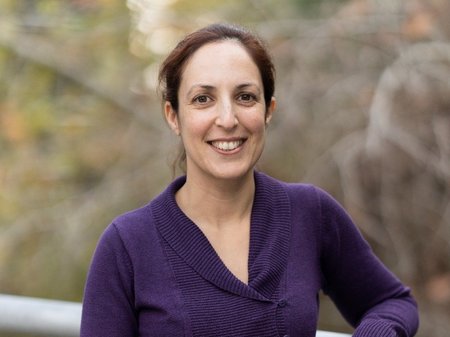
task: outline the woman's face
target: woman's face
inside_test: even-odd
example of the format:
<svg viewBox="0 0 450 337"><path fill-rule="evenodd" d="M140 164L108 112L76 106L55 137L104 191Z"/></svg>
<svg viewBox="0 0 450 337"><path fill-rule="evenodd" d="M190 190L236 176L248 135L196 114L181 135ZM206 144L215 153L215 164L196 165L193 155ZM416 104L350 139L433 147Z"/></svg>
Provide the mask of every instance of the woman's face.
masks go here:
<svg viewBox="0 0 450 337"><path fill-rule="evenodd" d="M274 98L267 109L264 99L264 89L258 68L242 45L236 40L227 40L204 45L194 53L185 65L178 94L179 104L178 114L173 110L170 103L166 102L165 112L169 125L181 137L186 153L187 174L189 178L226 179L242 178L251 173L263 150L265 138L266 124L270 119L275 106Z"/></svg>

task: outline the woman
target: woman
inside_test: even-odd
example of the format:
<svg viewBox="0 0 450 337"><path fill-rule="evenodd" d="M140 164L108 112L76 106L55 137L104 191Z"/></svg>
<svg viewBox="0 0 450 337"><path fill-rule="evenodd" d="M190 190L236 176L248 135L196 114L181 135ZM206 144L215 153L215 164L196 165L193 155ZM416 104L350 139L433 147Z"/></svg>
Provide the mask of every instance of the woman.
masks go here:
<svg viewBox="0 0 450 337"><path fill-rule="evenodd" d="M185 163L186 175L178 178L146 206L118 217L104 232L96 250L86 284L81 331L81 337L104 336L288 336L315 337L318 311L318 294L321 289L331 297L346 319L355 327L354 337L406 337L415 335L418 323L416 305L408 290L376 258L346 213L328 194L310 185L284 183L255 171L255 165L263 150L267 126L275 110L273 64L262 44L254 35L239 27L216 23L190 34L175 48L162 65L160 73L166 119L171 129L180 137L184 150L180 158Z"/></svg>

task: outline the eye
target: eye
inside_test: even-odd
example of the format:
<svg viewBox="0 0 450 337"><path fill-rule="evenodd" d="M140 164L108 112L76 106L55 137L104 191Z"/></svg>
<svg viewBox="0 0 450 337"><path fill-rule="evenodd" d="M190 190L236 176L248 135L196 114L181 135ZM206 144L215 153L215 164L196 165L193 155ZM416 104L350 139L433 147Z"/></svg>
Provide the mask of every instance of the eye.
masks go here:
<svg viewBox="0 0 450 337"><path fill-rule="evenodd" d="M237 100L243 103L247 104L252 103L257 101L257 96L251 93L242 93L238 95Z"/></svg>
<svg viewBox="0 0 450 337"><path fill-rule="evenodd" d="M253 99L253 96L249 94L242 94L240 98L241 100L248 101Z"/></svg>
<svg viewBox="0 0 450 337"><path fill-rule="evenodd" d="M211 100L211 98L209 96L205 95L200 95L196 96L193 100L194 103L203 104L209 103Z"/></svg>

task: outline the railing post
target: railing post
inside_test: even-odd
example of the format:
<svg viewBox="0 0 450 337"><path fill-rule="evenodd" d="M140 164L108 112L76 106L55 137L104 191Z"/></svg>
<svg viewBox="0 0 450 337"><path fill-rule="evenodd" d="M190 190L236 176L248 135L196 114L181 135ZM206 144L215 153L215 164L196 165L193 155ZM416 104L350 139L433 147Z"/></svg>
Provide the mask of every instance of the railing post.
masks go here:
<svg viewBox="0 0 450 337"><path fill-rule="evenodd" d="M351 335L342 333L338 333L325 331L317 331L316 337L351 337Z"/></svg>
<svg viewBox="0 0 450 337"><path fill-rule="evenodd" d="M79 303L23 297L10 295L4 295L0 294L0 331L35 334L47 336L72 337L78 337L81 317L81 304Z"/></svg>

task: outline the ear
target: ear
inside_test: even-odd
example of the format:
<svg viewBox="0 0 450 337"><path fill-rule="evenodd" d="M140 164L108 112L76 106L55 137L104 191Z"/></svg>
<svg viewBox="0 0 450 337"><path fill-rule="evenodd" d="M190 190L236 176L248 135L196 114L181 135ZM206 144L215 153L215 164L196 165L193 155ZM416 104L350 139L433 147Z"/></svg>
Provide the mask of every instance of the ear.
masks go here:
<svg viewBox="0 0 450 337"><path fill-rule="evenodd" d="M178 135L180 135L180 130L179 125L178 116L177 112L173 109L171 103L167 101L166 101L164 105L164 112L166 120L172 130Z"/></svg>
<svg viewBox="0 0 450 337"><path fill-rule="evenodd" d="M269 124L269 123L272 118L274 110L275 112L276 106L276 101L275 97L272 97L271 101L268 108L267 109L266 113L265 118L266 125Z"/></svg>

